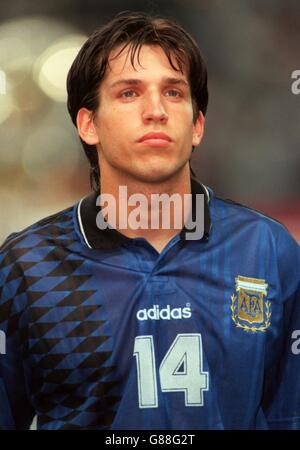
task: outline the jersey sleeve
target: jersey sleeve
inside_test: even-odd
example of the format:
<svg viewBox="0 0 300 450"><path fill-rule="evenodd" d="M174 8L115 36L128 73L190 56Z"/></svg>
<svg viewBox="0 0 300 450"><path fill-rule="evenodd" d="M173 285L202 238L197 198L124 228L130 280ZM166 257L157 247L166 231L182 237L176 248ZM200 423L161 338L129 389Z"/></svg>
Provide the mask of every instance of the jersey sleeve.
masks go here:
<svg viewBox="0 0 300 450"><path fill-rule="evenodd" d="M23 279L21 270L14 257L14 253L6 249L4 244L0 250L0 429L29 429L34 416L34 410L30 402L30 393L28 387L28 377L26 377L26 365L25 363L26 343L25 303L25 298L18 294L18 289Z"/></svg>
<svg viewBox="0 0 300 450"><path fill-rule="evenodd" d="M275 369L266 375L266 383L268 390L266 404L266 409L268 424L270 429L300 429L300 250L299 245L295 242L291 236L286 233L279 240L278 246L279 250L278 255L278 272L281 289L282 312L283 310L282 320L280 345L271 350L277 355L277 364Z"/></svg>

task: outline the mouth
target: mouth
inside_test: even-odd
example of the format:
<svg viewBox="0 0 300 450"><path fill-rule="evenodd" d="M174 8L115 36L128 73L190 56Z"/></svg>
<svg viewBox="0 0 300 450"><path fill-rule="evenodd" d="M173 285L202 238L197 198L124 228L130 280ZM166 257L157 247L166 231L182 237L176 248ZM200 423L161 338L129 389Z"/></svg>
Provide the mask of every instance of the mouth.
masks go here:
<svg viewBox="0 0 300 450"><path fill-rule="evenodd" d="M172 140L167 134L160 132L150 132L142 136L137 142L147 146L156 147L167 147L172 141Z"/></svg>

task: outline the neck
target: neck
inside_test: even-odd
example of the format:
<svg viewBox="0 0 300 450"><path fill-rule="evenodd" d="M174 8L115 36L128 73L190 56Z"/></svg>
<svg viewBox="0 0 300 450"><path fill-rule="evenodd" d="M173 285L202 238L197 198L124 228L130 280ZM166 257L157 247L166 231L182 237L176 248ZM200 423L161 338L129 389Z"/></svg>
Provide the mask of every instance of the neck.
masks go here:
<svg viewBox="0 0 300 450"><path fill-rule="evenodd" d="M121 233L130 238L141 237L147 240L159 253L173 237L179 233L182 228L189 211L189 205L185 200L185 194L191 194L190 173L188 163L183 169L169 179L157 182L148 182L130 178L122 174L117 177L105 175L101 176L101 194L111 194L115 200L116 212L116 227ZM170 201L170 196L173 196L174 201ZM164 193L164 199L160 196ZM136 227L140 225L140 229Z"/></svg>

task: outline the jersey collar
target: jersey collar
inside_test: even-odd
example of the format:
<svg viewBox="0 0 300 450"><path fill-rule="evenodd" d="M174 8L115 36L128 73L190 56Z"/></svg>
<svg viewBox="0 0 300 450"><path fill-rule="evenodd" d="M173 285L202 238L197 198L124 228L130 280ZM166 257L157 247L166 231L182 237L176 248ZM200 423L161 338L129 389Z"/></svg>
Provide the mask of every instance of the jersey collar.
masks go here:
<svg viewBox="0 0 300 450"><path fill-rule="evenodd" d="M94 192L82 199L77 206L77 217L80 231L87 246L94 249L109 249L118 247L123 244L127 244L133 241L133 238L127 237L115 229L108 228L104 230L97 227L96 222L96 217L99 212L99 206L96 205L96 200L99 194L99 190L98 192ZM196 198L195 194L204 194L204 234L200 241L207 241L209 237L211 226L211 221L209 208L210 196L209 189L195 179L191 177L192 209L192 218L195 219L195 210ZM187 231L191 234L192 230L187 230L184 226L180 233L180 239L185 240L186 239L185 235Z"/></svg>

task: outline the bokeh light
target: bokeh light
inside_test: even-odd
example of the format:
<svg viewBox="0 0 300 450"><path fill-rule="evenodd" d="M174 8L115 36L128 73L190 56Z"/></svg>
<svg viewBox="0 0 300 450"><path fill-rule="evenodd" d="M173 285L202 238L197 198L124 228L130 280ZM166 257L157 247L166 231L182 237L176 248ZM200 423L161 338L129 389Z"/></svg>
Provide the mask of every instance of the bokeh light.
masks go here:
<svg viewBox="0 0 300 450"><path fill-rule="evenodd" d="M80 35L73 36L67 36L55 44L49 47L40 57L35 64L34 71L34 78L43 92L55 101L64 102L66 101L66 79L68 71L81 46L86 39L86 36Z"/></svg>

